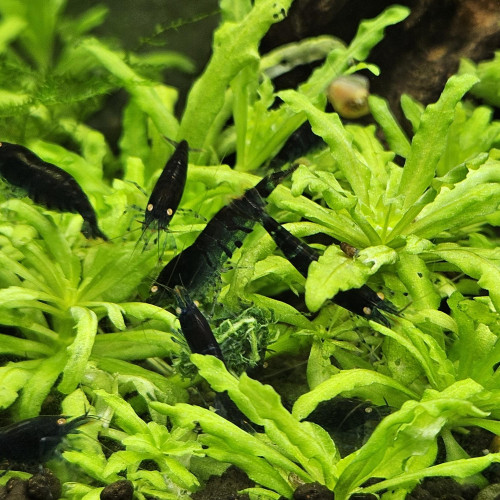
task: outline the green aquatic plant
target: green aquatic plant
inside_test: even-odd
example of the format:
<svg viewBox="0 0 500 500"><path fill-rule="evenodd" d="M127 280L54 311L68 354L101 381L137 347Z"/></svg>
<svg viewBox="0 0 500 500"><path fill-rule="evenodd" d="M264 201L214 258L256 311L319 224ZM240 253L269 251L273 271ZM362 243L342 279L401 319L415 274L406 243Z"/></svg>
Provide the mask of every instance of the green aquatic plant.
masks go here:
<svg viewBox="0 0 500 500"><path fill-rule="evenodd" d="M179 427L192 428L197 422L204 432L198 437L204 454L212 458L236 465L247 473L261 487L244 490L260 498L277 498L281 495L290 498L294 482L318 482L335 491L336 498L346 499L356 493L378 492L389 488L398 491L398 495L407 494L422 477L445 474L461 478L473 476L492 463L500 460L500 454L493 454L477 459L466 459L466 454L453 439L450 430L458 427L478 425L497 433L500 427L498 421L486 418L490 412L479 409L483 405L489 409L497 405L494 400L496 396L471 380L457 382L443 391L426 390L419 401L416 394L391 378L367 370L345 371L300 398L290 414L281 404L280 397L273 388L250 378L244 373L239 379L227 372L221 361L211 356L192 355L193 361L214 390L227 393L251 422L264 427L264 432L260 434L249 433L206 409L184 404L171 405L153 402L151 407L166 415ZM400 409L384 419L363 447L342 459L330 436L317 424L302 420L318 401L318 394L329 389L328 400L334 395L334 385L347 391L360 384L376 391L378 386L386 386L403 394L408 400ZM433 466L437 452L437 437L441 431L445 436L449 463ZM373 486L363 487L363 483L373 477L386 479ZM484 484L485 480L480 478L475 481Z"/></svg>
<svg viewBox="0 0 500 500"><path fill-rule="evenodd" d="M498 84L500 80L500 53L496 51L494 58L491 60L481 62L476 65L471 61L466 59L462 59L459 70L459 73L468 74L472 74L478 77L480 80L472 90L473 95L484 100L488 104L499 107L500 101L500 95L498 89Z"/></svg>
<svg viewBox="0 0 500 500"><path fill-rule="evenodd" d="M0 125L0 133L3 139L13 142L24 142L33 138L53 138L59 141L72 140L82 145L82 134L92 133L83 123L88 116L102 107L105 95L119 88L116 82L102 74L93 60L80 45L90 32L104 22L109 10L103 5L97 5L87 10L77 18L72 18L64 13L67 0L54 0L26 2L19 0L2 0L0 4L0 59L2 67L2 87L0 91L0 115L3 119ZM147 76L159 77L161 70L169 67L192 73L194 69L193 63L186 57L172 51L156 50L154 54L127 54L129 61ZM124 52L115 41L115 50L123 56Z"/></svg>
<svg viewBox="0 0 500 500"><path fill-rule="evenodd" d="M86 34L106 16L101 6L73 21L62 15L63 2L1 2L0 47L2 82L14 71L16 78L0 89L1 139L23 143L43 158L72 174L90 198L109 241L86 241L81 234L82 217L41 208L2 180L1 192L0 257L0 405L14 420L38 415L51 400L69 416L89 411L103 417L63 455L80 470L77 480L65 482L65 499L97 499L103 486L124 476L133 482L136 497L187 498L212 474L219 474L231 463L241 468L257 484L248 490L252 498L290 498L297 483L319 481L343 500L356 493L377 493L388 499L403 498L424 476L449 475L482 485L481 470L500 459L498 453L470 459L455 437L474 425L498 434L499 321L498 215L500 126L487 106L474 106L463 98L494 78L493 61L450 78L437 102L426 107L404 95L400 105L413 130L410 138L380 96L368 99L375 125L344 124L336 113L327 112L325 89L333 78L364 69L378 75L378 68L365 61L388 27L403 20L410 11L393 5L374 19L363 21L348 46L332 37L318 37L282 47L265 56L259 54L259 42L270 27L285 16L292 0L220 0L221 23L214 35L212 58L190 92L181 118L173 114L178 90L161 83L158 71L109 43ZM277 187L265 208L294 235L309 242L322 254L304 278L279 251L271 237L257 224L202 303L231 367L211 357L191 355L192 367L173 312L145 302L152 281L166 262L191 243L220 208L258 182L281 147L306 120L319 140L304 155L291 181ZM359 397L393 409L360 449L342 458L331 436L320 426L304 420L322 402L339 395ZM143 231L140 213L173 148L165 139L188 140L191 147L188 177L180 207L166 233ZM246 368L291 353L307 361L307 384L289 412L275 390L244 374ZM388 315L389 327L356 316L331 302L338 293L366 285L385 294L402 312ZM128 95L116 159L103 135L84 124L87 114L102 106L101 95L122 87ZM241 429L211 410L187 403L194 387L202 387L203 397L211 402L202 378L217 392L226 392L247 418L250 427ZM309 78L293 90L275 91L272 78L310 59L319 63ZM165 52L159 61L190 70L187 59ZM434 466L439 439L445 443L446 462ZM289 291L304 298L305 305L291 306ZM348 243L353 251L345 254L332 240ZM224 165L224 158L234 153L234 166ZM365 485L371 477L383 478L378 484ZM38 23L33 14L43 12L44 23ZM113 449L106 452L97 437Z"/></svg>

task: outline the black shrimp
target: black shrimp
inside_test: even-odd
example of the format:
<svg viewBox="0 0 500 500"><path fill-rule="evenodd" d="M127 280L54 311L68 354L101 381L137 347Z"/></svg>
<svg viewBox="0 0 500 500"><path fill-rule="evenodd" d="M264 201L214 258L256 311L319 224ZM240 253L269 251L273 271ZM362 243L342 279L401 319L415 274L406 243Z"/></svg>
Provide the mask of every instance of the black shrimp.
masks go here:
<svg viewBox="0 0 500 500"><path fill-rule="evenodd" d="M391 325L388 321L379 311L385 311L396 315L400 312L385 298L381 292L377 293L364 284L362 287L345 291L339 291L332 299L333 302L356 314L366 318L374 320L388 327ZM288 231L278 222L261 209L260 221L263 226L273 238L278 247L297 270L306 278L311 262L319 260L319 254L315 249L304 243Z"/></svg>
<svg viewBox="0 0 500 500"><path fill-rule="evenodd" d="M178 305L178 317L183 334L192 352L200 354L209 354L214 356L223 361L224 361L220 347L213 333L207 320L190 297L185 288L177 285L174 289L174 295Z"/></svg>
<svg viewBox="0 0 500 500"><path fill-rule="evenodd" d="M52 458L56 449L66 435L78 432L77 428L97 417L86 414L68 421L69 417L61 416L44 415L20 421L0 429L0 458L15 463L23 463L34 462L41 464Z"/></svg>
<svg viewBox="0 0 500 500"><path fill-rule="evenodd" d="M166 164L159 178L154 187L150 197L145 211L144 230L153 225L159 230L166 229L177 209L183 193L186 181L188 162L188 143L183 139L177 146L174 152Z"/></svg>
<svg viewBox="0 0 500 500"><path fill-rule="evenodd" d="M78 183L69 173L54 165L44 161L24 146L4 142L0 142L0 175L13 185L26 190L30 198L50 209L80 214L84 220L83 233L87 238L98 238L109 240L98 227L96 214L86 195Z"/></svg>
<svg viewBox="0 0 500 500"><path fill-rule="evenodd" d="M288 170L271 174L263 178L256 186L247 190L242 197L234 200L218 211L198 236L194 243L176 256L164 267L156 279L152 287L149 302L159 305L165 305L168 300L168 290L178 286L185 286L193 297L198 297L210 286L226 260L231 257L236 248L241 247L243 239L251 232L260 214L258 207L264 207L264 198L268 197L278 184L294 171L296 166Z"/></svg>

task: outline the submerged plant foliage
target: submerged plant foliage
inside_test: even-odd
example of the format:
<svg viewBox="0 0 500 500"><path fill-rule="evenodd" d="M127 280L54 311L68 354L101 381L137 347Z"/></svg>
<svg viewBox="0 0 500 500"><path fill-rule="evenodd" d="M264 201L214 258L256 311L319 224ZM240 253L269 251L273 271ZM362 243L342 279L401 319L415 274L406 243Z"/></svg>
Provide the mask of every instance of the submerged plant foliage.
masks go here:
<svg viewBox="0 0 500 500"><path fill-rule="evenodd" d="M90 412L101 417L84 427L63 454L74 470L53 461L64 479L64 499L97 499L104 486L124 477L133 482L136 498L189 498L212 474L221 474L231 463L244 471L256 485L246 491L254 498L291 498L296 484L318 482L335 492L335 499L347 499L355 493L376 493L386 500L403 498L425 476L450 476L483 486L482 469L500 460L498 452L471 459L457 441L457 435L477 426L499 435L500 401L500 256L498 245L500 182L500 126L487 106L475 106L463 98L470 91L496 106L492 83L500 72L499 58L477 66L467 63L448 81L436 103L425 107L407 95L400 102L413 131L409 138L381 96L368 98L375 125L344 124L336 113L326 111L326 88L335 77L363 70L379 73L368 61L370 50L383 38L385 28L406 18L409 10L397 5L362 23L349 46L331 37L304 40L261 56L258 44L271 26L285 17L292 0L220 0L221 22L214 35L212 58L191 89L181 119L173 114L178 91L160 82L158 67L174 66L191 71L191 63L181 55L161 52L154 57L134 56L87 34L105 19L106 8L96 7L74 21L63 16L64 1L0 1L0 49L2 84L0 91L0 140L20 143L72 175L87 194L110 241L84 239L80 215L51 211L37 204L2 180L0 211L0 408L14 421L49 412L75 416ZM320 254L303 278L259 223L244 241L200 305L210 321L227 361L190 353L173 311L146 302L153 279L176 254L189 246L215 213L260 180L281 148L306 121L316 137L291 178L272 192L265 209L293 235L309 242ZM320 424L306 420L318 406L339 396L354 397L388 408L387 415L355 452L342 456L334 439ZM165 138L189 141L190 161L181 205L166 232L144 229L141 220L151 191L174 147ZM286 409L276 389L245 371L292 355L304 360L307 384ZM389 327L354 315L331 301L338 293L367 285L399 307L399 314L386 314ZM103 134L84 124L89 113L104 106L103 95L120 88L128 93L116 158ZM272 78L311 59L321 63L298 88L275 92ZM217 393L226 393L247 420L240 428L209 408L212 401L206 382ZM444 442L446 460L436 464L439 441ZM346 253L336 245L340 240L354 250ZM234 154L231 167L223 162ZM291 293L305 300L290 301Z"/></svg>

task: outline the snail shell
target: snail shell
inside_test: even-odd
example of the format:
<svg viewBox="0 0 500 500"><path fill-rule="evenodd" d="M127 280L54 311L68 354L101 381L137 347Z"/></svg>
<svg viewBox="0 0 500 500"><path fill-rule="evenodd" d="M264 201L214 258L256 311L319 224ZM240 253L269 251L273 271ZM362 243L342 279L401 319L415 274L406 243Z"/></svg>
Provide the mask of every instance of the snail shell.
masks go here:
<svg viewBox="0 0 500 500"><path fill-rule="evenodd" d="M369 113L368 99L369 93L369 82L366 77L359 75L345 75L339 77L332 81L327 90L327 95L328 99L337 113L344 118L355 119L365 115Z"/></svg>

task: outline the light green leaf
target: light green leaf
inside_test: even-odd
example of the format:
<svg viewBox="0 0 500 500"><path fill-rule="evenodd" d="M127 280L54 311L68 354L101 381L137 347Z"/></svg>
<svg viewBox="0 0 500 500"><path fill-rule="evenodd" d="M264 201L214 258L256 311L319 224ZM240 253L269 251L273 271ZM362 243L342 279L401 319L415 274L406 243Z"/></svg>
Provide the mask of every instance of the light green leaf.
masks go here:
<svg viewBox="0 0 500 500"><path fill-rule="evenodd" d="M12 363L8 363L6 366L0 367L0 408L3 409L8 407L18 398L18 393L28 382L32 376L32 373L40 362L41 361L33 361Z"/></svg>
<svg viewBox="0 0 500 500"><path fill-rule="evenodd" d="M342 41L334 37L326 35L322 35L314 38L308 38L292 43L280 46L262 56L260 62L260 71L266 73L269 78L273 79L291 70L297 66L310 63L325 58L333 49L346 46Z"/></svg>
<svg viewBox="0 0 500 500"><path fill-rule="evenodd" d="M489 291L491 299L498 313L500 310L500 291L499 287L500 279L500 269L498 265L490 260L476 253L474 248L470 248L460 247L451 243L444 243L435 247L432 253L455 265L466 274L478 280L478 284L485 289Z"/></svg>
<svg viewBox="0 0 500 500"><path fill-rule="evenodd" d="M411 149L410 143L404 132L389 108L387 101L375 95L370 95L368 99L370 110L374 118L380 126L391 149L396 153L404 158L409 156Z"/></svg>
<svg viewBox="0 0 500 500"><path fill-rule="evenodd" d="M30 383L25 386L22 392L19 402L19 409L18 411L20 419L30 418L39 415L43 403L59 376L65 364L67 356L65 352L61 351L51 357L42 360L33 370L30 378L31 382L35 381L35 383Z"/></svg>
<svg viewBox="0 0 500 500"><path fill-rule="evenodd" d="M42 343L24 339L15 337L8 335L0 334L0 353L21 356L28 358L37 358L43 355L48 356L52 353L52 349Z"/></svg>
<svg viewBox="0 0 500 500"><path fill-rule="evenodd" d="M337 113L326 113L315 107L308 98L293 90L285 90L277 95L297 113L302 112L306 114L314 133L322 138L328 145L337 162L340 169L350 185L355 195L364 203L368 203L368 189L371 177L371 173L367 166L356 156L352 143L352 137L347 133L342 124Z"/></svg>
<svg viewBox="0 0 500 500"><path fill-rule="evenodd" d="M372 328L386 336L395 340L404 347L417 359L424 371L432 387L440 388L444 388L453 383L455 376L455 370L450 360L448 360L444 350L432 336L421 331L414 324L407 320L400 317L397 321L398 328L390 329L373 321L369 321Z"/></svg>
<svg viewBox="0 0 500 500"><path fill-rule="evenodd" d="M81 47L96 57L103 66L119 79L126 88L135 98L137 103L151 118L160 133L170 138L175 137L178 129L178 125L171 108L166 106L164 100L160 97L159 92L162 87L146 80L133 71L122 59L118 54L110 50L104 45L96 39L88 39L81 43ZM176 99L176 93L173 89L169 89L172 101Z"/></svg>
<svg viewBox="0 0 500 500"><path fill-rule="evenodd" d="M337 454L334 444L323 429L318 426L307 422L301 423L282 406L280 397L271 386L263 385L243 374L239 380L229 375L225 369L221 361L211 356L195 355L190 358L197 365L201 375L219 392L227 391L231 398L243 412L254 422L265 427L266 433L285 453L303 466L307 472L317 479L332 485L333 478L332 461Z"/></svg>
<svg viewBox="0 0 500 500"><path fill-rule="evenodd" d="M389 377L371 370L357 369L351 370L344 370L337 374L333 375L327 380L323 382L307 393L298 398L293 407L292 413L297 419L301 420L307 417L317 406L320 402L332 399L343 392L354 391L358 388L376 385L393 389L402 393L405 399L411 398L416 400L419 396L413 391Z"/></svg>
<svg viewBox="0 0 500 500"><path fill-rule="evenodd" d="M18 36L26 26L26 21L22 19L22 17L15 15L6 15L0 23L0 52L4 52L9 43L13 40L18 37Z"/></svg>
<svg viewBox="0 0 500 500"><path fill-rule="evenodd" d="M372 19L362 21L360 24L356 34L351 43L346 49L342 48L336 48L329 55L324 65L315 70L308 82L300 86L300 91L310 98L314 98L322 93L327 86L333 79L341 74L348 66L351 60L363 61L368 55L371 50L383 37L385 29L389 26L400 22L408 16L410 12L408 8L398 5L389 7L378 16Z"/></svg>
<svg viewBox="0 0 500 500"><path fill-rule="evenodd" d="M474 382L471 387L469 381L462 381L461 386L443 392L431 391L428 401L407 401L402 408L384 419L376 428L366 444L356 452L342 460L338 465L341 472L335 491L336 499L345 500L361 484L370 477L401 478L405 475L424 470L434 462L437 452L436 439L442 428L446 425L460 424L460 417L479 416L483 414L467 400L457 399L453 396L461 398L459 394L472 396L476 391Z"/></svg>
<svg viewBox="0 0 500 500"><path fill-rule="evenodd" d="M420 197L430 184L434 176L439 159L446 146L446 138L449 127L453 119L456 105L463 96L479 79L470 75L462 76L453 76L449 79L441 96L436 103L427 107L422 116L419 127L412 141L411 152L405 164L401 181L399 193L405 196L404 210L408 209Z"/></svg>
<svg viewBox="0 0 500 500"><path fill-rule="evenodd" d="M423 112L424 112L424 106L419 102L407 94L402 94L401 99L401 107L406 118L412 124L413 132L416 133L419 128Z"/></svg>
<svg viewBox="0 0 500 500"><path fill-rule="evenodd" d="M496 161L490 161L470 171L465 179L454 185L452 189L443 186L435 199L424 207L414 221L404 229L403 233L412 233L424 238L433 238L443 231L450 231L476 223L487 223L485 216L498 210L500 191L500 181L499 169L500 163Z"/></svg>
<svg viewBox="0 0 500 500"><path fill-rule="evenodd" d="M140 418L137 415L130 404L126 402L123 398L117 395L109 393L100 389L95 390L95 394L101 398L114 410L114 414L118 421L119 426L129 434L149 434L149 430L146 423Z"/></svg>
<svg viewBox="0 0 500 500"><path fill-rule="evenodd" d="M58 389L63 393L68 394L76 389L77 385L81 382L89 357L91 353L97 331L97 318L94 312L85 308L74 306L70 311L76 323L76 335L72 344L67 347L69 358L63 371L63 377Z"/></svg>
<svg viewBox="0 0 500 500"><path fill-rule="evenodd" d="M395 263L396 257L396 252L388 247L382 246L370 247L361 251L356 259L352 259L337 247L332 245L324 253L317 262L312 262L309 269L308 277L306 281L306 303L310 311L317 311L327 299L333 298L338 292L363 286L371 275L375 274L382 265Z"/></svg>
<svg viewBox="0 0 500 500"><path fill-rule="evenodd" d="M60 266L63 271L65 276L70 282L74 282L79 276L79 270L80 266L77 258L72 253L68 243L52 221L40 213L35 207L16 199L12 199L3 203L2 207L15 212L23 219L29 222L39 233L43 238L47 246L54 261Z"/></svg>
<svg viewBox="0 0 500 500"><path fill-rule="evenodd" d="M197 421L207 435L202 441L208 445L207 454L218 460L226 462L233 462L249 474L252 479L260 482L263 486L267 486L287 496L291 495L292 489L276 470L277 467L293 472L307 481L311 477L277 450L261 441L252 435L247 433L218 415L200 407L182 404L171 406L160 403L152 402L151 407L160 413L169 415L176 424L183 427L193 428Z"/></svg>
<svg viewBox="0 0 500 500"><path fill-rule="evenodd" d="M98 456L95 454L84 453L79 451L68 450L63 452L63 456L67 461L76 465L93 478L104 483L118 481L121 477L114 473L105 474L105 466L106 462L104 456Z"/></svg>
<svg viewBox="0 0 500 500"><path fill-rule="evenodd" d="M405 252L400 252L396 269L399 277L409 292L414 306L416 310L425 309L438 309L440 302L440 297L435 289L431 279L429 271L425 263L419 256L409 254Z"/></svg>
<svg viewBox="0 0 500 500"><path fill-rule="evenodd" d="M427 477L443 477L466 478L479 473L485 469L491 464L500 462L500 453L491 453L485 456L458 460L443 463L414 472L409 472L387 480L379 482L375 485L359 489L361 493L374 493L381 490L397 488L403 486L408 483L421 480Z"/></svg>
<svg viewBox="0 0 500 500"><path fill-rule="evenodd" d="M187 140L192 147L198 148L211 146L203 143L216 117L224 104L225 91L233 78L245 67L259 61L258 46L261 39L272 24L282 19L291 4L291 0L262 0L254 5L251 11L238 21L225 21L214 34L213 54L202 76L196 81L189 94L179 133L179 137Z"/></svg>
<svg viewBox="0 0 500 500"><path fill-rule="evenodd" d="M98 336L95 340L92 352L93 355L126 360L141 360L156 356L161 358L179 354L182 349L181 344L175 341L173 335L162 331L149 328L141 328L136 331L130 331L118 333L109 333Z"/></svg>
<svg viewBox="0 0 500 500"><path fill-rule="evenodd" d="M488 103L495 106L500 106L500 92L499 88L500 76L500 52L497 51L492 60L483 61L476 65L471 61L467 59L462 59L460 63L459 74L471 74L478 77L481 80L472 88L471 93L476 96L484 100Z"/></svg>

